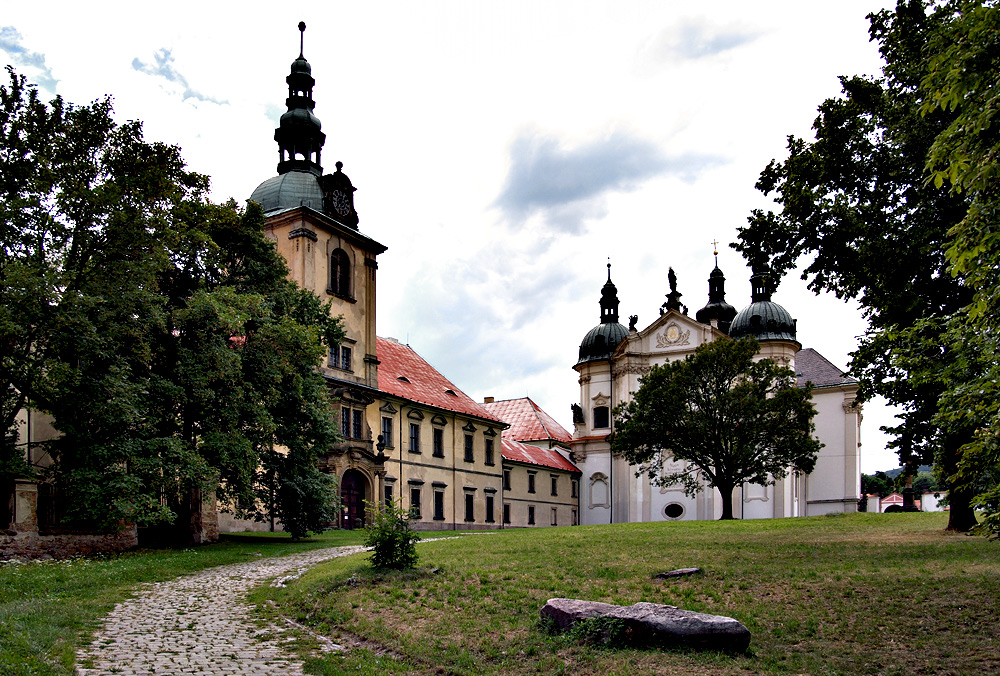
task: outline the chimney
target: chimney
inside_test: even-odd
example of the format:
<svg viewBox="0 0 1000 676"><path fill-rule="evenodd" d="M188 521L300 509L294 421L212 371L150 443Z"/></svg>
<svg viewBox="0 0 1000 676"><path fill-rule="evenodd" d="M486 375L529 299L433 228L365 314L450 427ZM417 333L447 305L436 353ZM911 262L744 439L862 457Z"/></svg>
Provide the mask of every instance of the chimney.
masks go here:
<svg viewBox="0 0 1000 676"><path fill-rule="evenodd" d="M484 396L484 404L487 404L494 403L494 397L490 396L486 396L485 398Z"/></svg>

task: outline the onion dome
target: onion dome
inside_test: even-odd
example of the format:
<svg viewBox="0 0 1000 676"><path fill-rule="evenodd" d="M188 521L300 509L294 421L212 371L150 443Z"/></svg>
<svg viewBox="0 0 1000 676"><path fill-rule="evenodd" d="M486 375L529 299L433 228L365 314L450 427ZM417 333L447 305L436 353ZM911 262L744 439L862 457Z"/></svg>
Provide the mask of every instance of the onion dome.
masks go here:
<svg viewBox="0 0 1000 676"><path fill-rule="evenodd" d="M279 127L275 130L274 139L279 145L279 155L278 174L290 171L306 171L319 176L322 172L320 156L325 140L320 121L313 113L315 103L312 97L315 81L311 74L311 67L303 55L305 22L300 22L298 26L300 33L300 55L291 63L290 74L285 78L288 85L288 96L286 100L287 112L281 116Z"/></svg>
<svg viewBox="0 0 1000 676"><path fill-rule="evenodd" d="M605 361L609 359L619 344L628 334L627 329L618 322L618 312L619 300L617 296L617 290L610 277L610 263L608 263L608 279L602 289L602 294L600 302L601 311L600 324L589 331L584 338L580 345L577 366L594 361Z"/></svg>
<svg viewBox="0 0 1000 676"><path fill-rule="evenodd" d="M324 203L324 194L320 181L322 173L321 151L326 139L319 120L312 112L315 106L312 96L315 82L311 74L311 66L303 55L305 22L300 22L300 55L291 63L290 74L285 78L288 85L287 110L281 117L279 125L274 134L274 138L279 147L278 175L263 182L253 192L250 199L262 205L265 214L287 208L306 206L322 211Z"/></svg>
<svg viewBox="0 0 1000 676"><path fill-rule="evenodd" d="M771 300L772 289L768 272L758 270L751 276L752 292L752 303L738 313L732 321L729 330L730 337L738 339L748 335L760 341L784 340L796 342L796 322L785 308Z"/></svg>
<svg viewBox="0 0 1000 676"><path fill-rule="evenodd" d="M274 138L279 147L278 175L263 182L253 192L250 199L260 204L267 215L281 210L305 206L325 214L357 231L359 219L354 204L355 187L342 171L342 163L337 162L335 174L322 175L321 153L325 140L320 121L314 114L313 88L315 81L311 74L311 66L303 55L305 22L300 22L300 55L291 63L290 74L285 78L288 85L287 111L281 116L279 126L275 131Z"/></svg>
<svg viewBox="0 0 1000 676"><path fill-rule="evenodd" d="M717 263L708 280L709 284L709 299L707 305L696 312L696 321L705 324L709 324L715 319L719 329L725 333L729 333L730 327L733 319L737 314L737 310L725 301L725 292L724 288L725 278Z"/></svg>

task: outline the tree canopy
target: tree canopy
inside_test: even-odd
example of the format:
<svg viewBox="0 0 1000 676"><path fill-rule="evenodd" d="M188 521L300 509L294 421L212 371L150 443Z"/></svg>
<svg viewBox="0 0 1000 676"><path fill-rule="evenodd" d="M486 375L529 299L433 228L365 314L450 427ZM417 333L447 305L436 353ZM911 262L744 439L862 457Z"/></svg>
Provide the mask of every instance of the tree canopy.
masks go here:
<svg viewBox="0 0 1000 676"><path fill-rule="evenodd" d="M329 346L342 338L339 322L316 296L288 282L286 264L263 235L263 215L257 205L213 204L207 199L208 178L186 170L178 148L144 141L140 122L115 123L108 98L85 106L40 101L36 89L10 69L9 84L0 87L0 398L0 424L6 431L5 470L18 472L24 446L17 446L16 414L26 405L51 415L61 436L43 448L53 459L42 475L63 493L67 520L109 527L126 522L142 525L185 524L192 494L212 489L241 515L271 513L298 537L332 519L333 488L313 460L337 440L325 384L315 369Z"/></svg>
<svg viewBox="0 0 1000 676"><path fill-rule="evenodd" d="M948 256L949 229L964 218L969 206L968 196L929 182L926 161L937 138L956 121L954 111L926 107L927 97L921 86L927 70L931 44L955 17L951 8L917 0L900 0L895 9L869 14L871 39L878 43L884 64L882 77L841 77L842 95L823 102L814 123L815 141L788 138L789 156L783 162L772 161L762 173L756 187L776 200L778 211L753 211L735 246L749 262L770 264L778 276L794 268L803 256L808 261L801 275L815 292L830 291L842 298L857 298L870 326L852 357L850 371L860 380L860 399L881 395L902 409L898 425L889 429L902 463L912 467L934 460L951 493L950 529L968 530L977 523L971 506L972 488L956 476L965 447L973 437L975 425L959 418L941 425L940 404L955 371L968 369L950 337L949 320L970 304L974 292L963 278L954 276Z"/></svg>
<svg viewBox="0 0 1000 676"><path fill-rule="evenodd" d="M721 339L702 345L685 359L651 367L631 401L615 409L616 427L611 442L613 452L622 454L656 485L682 484L688 496L699 492L703 481L721 492L723 505L722 519L733 519L732 493L742 483L772 484L792 470L804 473L812 472L821 443L812 436L815 410L810 400L811 387L797 388L793 371L768 359L754 361L760 346L754 339L731 340ZM664 470L673 459L684 464L676 470Z"/></svg>
<svg viewBox="0 0 1000 676"><path fill-rule="evenodd" d="M921 85L925 93L922 111L927 116L947 114L951 122L935 139L926 162L936 187L951 187L952 194L963 196L969 204L966 213L950 230L947 254L952 273L974 292L972 304L948 320L951 349L961 356L956 367L946 374L948 382L938 418L942 425L966 425L976 429L972 441L965 446L954 477L977 492L973 503L985 513L984 525L995 537L1000 537L1000 371L997 360L1000 336L1000 226L1000 117L1000 10L995 2L967 0L947 4L950 14L930 40L927 70Z"/></svg>

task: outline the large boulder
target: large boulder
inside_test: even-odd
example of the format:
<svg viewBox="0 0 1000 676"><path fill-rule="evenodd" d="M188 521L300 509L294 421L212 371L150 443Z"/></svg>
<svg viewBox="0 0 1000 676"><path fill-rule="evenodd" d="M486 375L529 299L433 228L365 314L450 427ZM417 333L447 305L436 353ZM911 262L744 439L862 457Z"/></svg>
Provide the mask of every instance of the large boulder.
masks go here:
<svg viewBox="0 0 1000 676"><path fill-rule="evenodd" d="M741 653L747 650L750 640L750 632L743 624L732 618L688 611L673 606L641 602L628 607L596 602L562 598L549 599L540 611L543 618L549 618L558 630L565 630L582 621L603 618L620 621L625 631L615 633L614 641L620 640L631 646L679 646Z"/></svg>

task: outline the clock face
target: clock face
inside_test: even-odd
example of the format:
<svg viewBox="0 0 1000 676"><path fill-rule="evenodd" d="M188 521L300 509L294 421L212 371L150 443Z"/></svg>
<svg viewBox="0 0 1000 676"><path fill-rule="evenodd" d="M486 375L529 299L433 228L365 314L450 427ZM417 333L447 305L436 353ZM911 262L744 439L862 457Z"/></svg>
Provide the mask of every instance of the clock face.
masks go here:
<svg viewBox="0 0 1000 676"><path fill-rule="evenodd" d="M351 210L350 200L344 192L340 190L334 190L331 194L331 200L333 209L341 216L345 216L349 214Z"/></svg>

